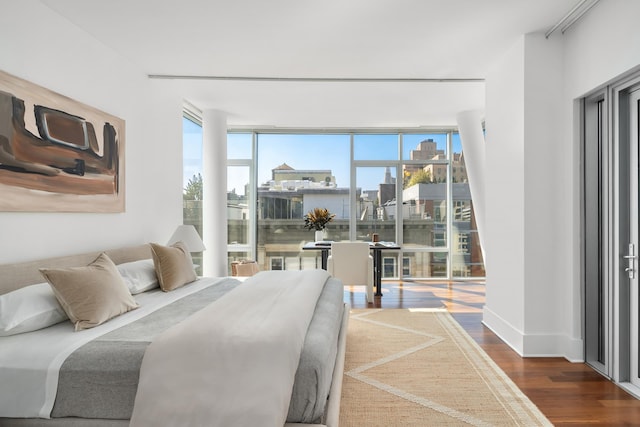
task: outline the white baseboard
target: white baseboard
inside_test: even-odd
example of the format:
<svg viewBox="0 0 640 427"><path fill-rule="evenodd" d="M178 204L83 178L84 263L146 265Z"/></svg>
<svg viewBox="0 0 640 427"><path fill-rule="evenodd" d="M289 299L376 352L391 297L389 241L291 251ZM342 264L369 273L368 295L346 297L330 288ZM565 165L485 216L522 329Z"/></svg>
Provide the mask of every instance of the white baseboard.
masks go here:
<svg viewBox="0 0 640 427"><path fill-rule="evenodd" d="M584 362L583 345L582 339L573 339L561 334L525 334L521 331L517 329L494 312L485 306L483 309L483 319L482 323L491 330L502 340L517 353L523 357L563 357L572 362Z"/></svg>
<svg viewBox="0 0 640 427"><path fill-rule="evenodd" d="M565 342L565 352L564 357L571 362L576 363L585 363L584 350L584 340L580 339L575 339L567 338Z"/></svg>
<svg viewBox="0 0 640 427"><path fill-rule="evenodd" d="M523 333L514 328L491 310L485 305L483 308L483 318L482 323L487 327L516 352L521 356L523 356Z"/></svg>

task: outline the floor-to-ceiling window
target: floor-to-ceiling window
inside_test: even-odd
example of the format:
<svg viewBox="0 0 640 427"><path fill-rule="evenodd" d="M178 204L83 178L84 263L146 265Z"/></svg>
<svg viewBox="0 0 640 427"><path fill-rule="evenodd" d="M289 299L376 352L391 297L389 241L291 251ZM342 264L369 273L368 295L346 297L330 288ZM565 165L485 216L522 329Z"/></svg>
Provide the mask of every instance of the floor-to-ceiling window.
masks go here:
<svg viewBox="0 0 640 427"><path fill-rule="evenodd" d="M227 247L229 270L232 261L256 258L254 249L255 243L255 223L252 219L256 212L249 207L255 205L255 186L253 177L254 163L254 133L228 133L227 138L227 234L228 238Z"/></svg>
<svg viewBox="0 0 640 427"><path fill-rule="evenodd" d="M452 277L483 277L485 273L484 264L473 204L467 174L464 155L459 134L454 131L451 135L450 175L452 209L451 214L451 273Z"/></svg>
<svg viewBox="0 0 640 427"><path fill-rule="evenodd" d="M191 113L185 112L182 119L183 129L183 224L194 225L201 237L202 235L203 226L202 215L202 183L202 124L200 119L195 115ZM198 275L202 273L202 253L193 253L192 255L194 262L197 266Z"/></svg>
<svg viewBox="0 0 640 427"><path fill-rule="evenodd" d="M408 267L404 273L406 278L450 278L449 265L454 258L450 252L450 235L451 227L449 218L451 193L449 165L451 161L449 148L450 132L430 132L432 133L403 134L402 143L402 184L403 218L402 230L403 242L403 256Z"/></svg>
<svg viewBox="0 0 640 427"><path fill-rule="evenodd" d="M399 153L399 133L364 133L360 132L353 135L353 166L355 170L356 202L363 210L356 215L356 231L355 240L372 240L372 235L377 234L380 242L394 242L401 243L401 239L398 235L398 221L402 220L402 204L397 208L399 185L397 178L400 172ZM399 253L395 251L382 251L382 278L399 277L398 268Z"/></svg>
<svg viewBox="0 0 640 427"><path fill-rule="evenodd" d="M327 240L349 240L350 196L350 135L327 133L256 133L257 151L257 203L255 212L257 227L257 259L262 269L281 270L295 270L320 267L319 253L301 250L301 245L314 239L314 231L304 229L304 215L315 207L327 208L335 216L327 228L326 235Z"/></svg>
<svg viewBox="0 0 640 427"><path fill-rule="evenodd" d="M257 260L262 270L290 270L320 267L319 252L301 250L304 243L314 240L314 232L304 228L304 215L315 207L327 208L335 217L327 227L325 240L371 240L376 233L379 240L399 243L403 250L383 252L383 278L424 279L484 278L484 268L461 145L456 130L420 132L379 131L309 132L235 131L228 132L227 165L228 261L247 258ZM193 223L200 231L202 226L201 173L202 127L191 118L185 115L184 133L185 149L185 223ZM196 188L200 188L199 196L190 195Z"/></svg>
<svg viewBox="0 0 640 427"><path fill-rule="evenodd" d="M251 222L255 223L255 257L262 269L293 269L316 268L320 266L319 253L301 250L303 244L314 239L313 232L304 228L303 216L315 207L327 208L336 217L327 227L326 240L371 240L374 233L380 240L399 243L403 250L383 252L383 278L432 278L447 279L484 277L484 269L473 212L463 155L457 132L447 130L427 133L403 132L275 132L229 133L229 169L237 168L241 157L249 163L248 150L246 156L232 155L234 141L243 140L244 144L255 143L254 163L256 170L256 204L248 204L249 219L243 227L251 233ZM240 199L236 185L229 188L228 200ZM242 254L233 253L230 246L230 259ZM232 239L230 227L230 245L237 241Z"/></svg>

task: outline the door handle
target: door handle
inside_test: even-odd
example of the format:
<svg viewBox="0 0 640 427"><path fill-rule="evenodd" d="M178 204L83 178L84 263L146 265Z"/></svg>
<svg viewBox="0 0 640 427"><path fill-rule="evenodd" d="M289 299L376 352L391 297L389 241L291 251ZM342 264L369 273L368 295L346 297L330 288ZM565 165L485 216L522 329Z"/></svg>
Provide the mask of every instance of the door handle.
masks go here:
<svg viewBox="0 0 640 427"><path fill-rule="evenodd" d="M635 247L633 243L630 243L628 247L628 254L623 256L623 258L628 260L628 267L626 267L624 271L627 272L628 276L629 279L633 279L635 276L635 270L634 266L635 262L634 261L637 257L635 254Z"/></svg>

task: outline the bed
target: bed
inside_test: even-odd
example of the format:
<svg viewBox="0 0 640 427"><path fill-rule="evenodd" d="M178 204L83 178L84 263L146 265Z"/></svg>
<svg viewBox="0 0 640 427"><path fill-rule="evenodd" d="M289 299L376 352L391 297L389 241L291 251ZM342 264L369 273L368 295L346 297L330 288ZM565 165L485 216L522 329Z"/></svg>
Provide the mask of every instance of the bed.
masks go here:
<svg viewBox="0 0 640 427"><path fill-rule="evenodd" d="M344 360L348 306L342 302L343 285L320 269L295 272L264 272L245 280L233 278L201 278L166 293L156 287L134 293L133 308L100 324L75 332L72 322L65 320L46 328L0 337L0 426L111 426L148 425L156 421L144 417L149 412L154 417L194 417L181 425L203 425L202 420L216 418L218 425L245 424L238 417L239 412L256 412L246 416L261 420L278 419L284 408L287 426L304 425L337 426ZM0 266L0 298L12 295L11 291L33 289L44 282L40 269L53 270L84 266L105 257L116 266L125 279L128 273L125 266L143 264L148 268L156 254L150 244ZM272 299L291 305L276 309L288 314L296 310L309 312L308 320L278 320L281 316L274 316ZM249 344L236 337L247 329L259 339L263 335L266 347L257 347L252 337ZM305 303L281 295L288 282L287 291L303 296ZM230 319L234 312L249 312L248 318ZM279 330L278 322L292 325L297 331ZM200 410L194 397L208 405L199 416L194 415ZM162 404L162 390L170 390L171 397ZM275 320L275 326L260 317L263 312ZM239 401L249 407L241 410L232 408ZM261 421L256 425L279 425L271 422ZM179 409L168 409L171 403L181 405ZM189 407L188 414L180 414L180 408Z"/></svg>

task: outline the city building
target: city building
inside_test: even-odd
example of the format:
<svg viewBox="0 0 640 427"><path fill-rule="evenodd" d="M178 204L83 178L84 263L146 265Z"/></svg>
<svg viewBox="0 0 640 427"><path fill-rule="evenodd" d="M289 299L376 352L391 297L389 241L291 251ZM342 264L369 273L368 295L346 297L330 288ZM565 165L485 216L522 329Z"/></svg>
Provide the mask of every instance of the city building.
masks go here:
<svg viewBox="0 0 640 427"><path fill-rule="evenodd" d="M294 190L303 187L310 188L327 187L331 188L336 186L335 177L332 175L330 170L297 170L285 163L272 170L272 180L267 184L272 188L277 188L285 190Z"/></svg>
<svg viewBox="0 0 640 427"><path fill-rule="evenodd" d="M410 155L410 160L425 160L425 165L416 164L404 165L404 172L405 176L410 176L414 173L421 170L426 172L430 178L431 182L445 182L447 177L447 165L440 163L433 163L436 162L446 160L445 150L437 149L437 143L432 140L425 140L420 142L415 150L411 150ZM451 166L451 170L452 182L459 183L468 182L468 180L464 158L464 151L457 153L452 153Z"/></svg>
<svg viewBox="0 0 640 427"><path fill-rule="evenodd" d="M402 216L403 229L408 230L403 245L405 254L400 257L395 253L386 254L383 259L383 277L446 277L447 263L451 263L455 277L484 277L484 268L468 183L452 184L452 197L454 209L451 233L447 233L447 185L443 183L419 183L403 189ZM316 268L320 261L317 253L302 251L301 245L313 239L312 232L304 228L302 217L316 207L326 208L336 216L327 229L327 240L348 240L350 189L335 186L331 170L297 170L286 163L272 169L272 179L258 188L258 221L256 258L262 270ZM398 215L396 200L396 182L387 166L377 190L357 191L355 197L358 235L368 241L373 233L379 234L384 241L395 241L395 221ZM231 243L238 241L246 233L247 221L237 215L246 209L246 202L231 191L228 195L229 237ZM450 259L442 251L451 243ZM230 261L243 257L243 254L230 254Z"/></svg>

